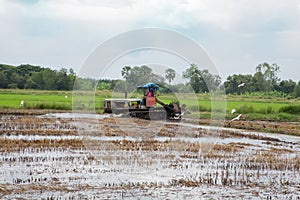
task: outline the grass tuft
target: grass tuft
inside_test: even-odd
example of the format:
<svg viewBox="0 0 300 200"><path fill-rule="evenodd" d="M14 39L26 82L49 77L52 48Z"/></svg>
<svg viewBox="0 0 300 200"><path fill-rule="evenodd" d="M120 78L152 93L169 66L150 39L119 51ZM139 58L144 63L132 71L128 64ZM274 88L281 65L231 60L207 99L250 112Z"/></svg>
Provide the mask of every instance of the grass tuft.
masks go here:
<svg viewBox="0 0 300 200"><path fill-rule="evenodd" d="M300 105L287 105L289 106L285 106L279 109L280 113L281 112L292 114L300 114Z"/></svg>

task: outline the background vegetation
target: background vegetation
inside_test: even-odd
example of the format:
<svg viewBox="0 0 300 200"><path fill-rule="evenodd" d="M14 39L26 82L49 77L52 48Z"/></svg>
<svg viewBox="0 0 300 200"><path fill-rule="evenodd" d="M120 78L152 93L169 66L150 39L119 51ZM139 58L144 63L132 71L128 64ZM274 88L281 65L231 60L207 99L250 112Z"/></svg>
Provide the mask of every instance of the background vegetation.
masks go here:
<svg viewBox="0 0 300 200"><path fill-rule="evenodd" d="M59 70L55 70L27 64L18 66L0 64L0 88L5 89L24 89L47 90L58 90L62 91L79 90L112 90L116 92L124 92L126 97L128 92L132 91L138 86L150 82L155 82L161 86L163 92L171 92L188 93L192 92L199 93L207 93L212 91L223 90L228 94L249 94L264 93L271 96L277 96L295 98L300 97L300 81L288 80L281 80L278 75L280 68L276 63L273 64L263 63L256 66L256 74L235 74L228 76L225 82L221 84L221 77L210 73L207 69L200 70L198 66L193 64L183 72L182 77L186 79L188 83L171 84L175 77L175 71L170 68L165 71L165 74L159 75L153 73L151 68L147 66L125 66L120 73L124 80L97 80L90 78L84 78L76 76L74 70L62 68Z"/></svg>
<svg viewBox="0 0 300 200"><path fill-rule="evenodd" d="M63 110L71 111L73 108L72 102L73 98L80 98L80 104L75 105L74 109L91 112L102 113L103 109L103 103L104 99L112 97L112 92L108 90L86 91L78 91L73 94L73 91L54 91L30 90L8 89L0 89L0 109L36 109ZM263 93L258 94L248 95L241 95L231 94L226 96L226 118L231 119L241 112L243 115L243 119L248 120L284 121L300 121L300 99L289 99L285 97L273 97L271 98ZM194 98L190 98L195 94L187 93L180 93L181 97L184 99L181 104L185 103L191 112L188 116L190 118L211 119L211 107L212 105L210 93L196 94L197 102ZM172 93L160 93L159 99L165 103L169 103L177 99ZM124 93L114 93L114 97L123 97ZM231 114L232 109L236 109L236 113ZM20 101L24 101L24 105L20 105ZM138 96L138 94L134 94L134 96ZM198 111L200 111L200 117L198 112Z"/></svg>
<svg viewBox="0 0 300 200"><path fill-rule="evenodd" d="M211 74L207 69L200 70L198 66L193 64L181 74L187 81L187 83L172 84L176 74L174 70L170 68L165 71L165 74L159 75L153 73L151 68L147 66L125 66L120 73L124 80L99 80L77 77L73 70L63 68L59 70L55 70L38 66L28 65L13 66L0 64L0 99L0 108L15 109L27 109L80 110L102 112L104 99L112 97L118 97L123 98L130 94L130 97L141 97L142 93L134 92L137 86L142 85L148 82L154 82L161 86L159 99L166 103L177 100L174 92L181 96L182 101L181 104L185 103L190 111L192 112L191 117L199 118L210 118L212 109L211 92L217 93L224 90L227 94L226 100L227 108L227 118L235 117L231 113L232 109L236 109L236 113L242 113L244 119L255 120L282 121L299 121L300 111L300 81L296 82L292 80L281 80L278 75L280 68L276 63L273 64L263 63L256 67L256 73L244 75L240 74L234 74L228 77L222 85L220 76ZM76 105L72 105L74 94L77 101ZM196 101L190 96L195 96L195 92L197 97ZM195 114L199 110L201 115ZM19 104L23 101L23 105Z"/></svg>

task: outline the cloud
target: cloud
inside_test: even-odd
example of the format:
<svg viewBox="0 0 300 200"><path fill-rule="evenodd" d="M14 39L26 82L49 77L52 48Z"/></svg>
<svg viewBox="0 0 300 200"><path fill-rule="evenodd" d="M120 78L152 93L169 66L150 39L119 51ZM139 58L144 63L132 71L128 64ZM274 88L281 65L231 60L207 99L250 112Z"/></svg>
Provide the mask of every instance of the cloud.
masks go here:
<svg viewBox="0 0 300 200"><path fill-rule="evenodd" d="M153 0L149 1L143 0L104 0L100 1L88 0L48 0L40 1L32 0L28 1L14 0L10 1L0 0L0 22L1 26L0 41L5 48L0 49L1 58L0 62L19 64L23 62L52 66L80 66L90 51L106 40L117 34L137 28L150 27L158 27L176 30L189 36L204 46L217 61L218 65L226 67L225 73L234 73L238 64L240 69L249 72L249 66L242 68L243 62L256 63L266 59L295 60L291 64L297 71L295 62L300 61L296 54L299 50L300 12L300 0L280 0L276 1L270 0L242 0L238 1L232 0L223 1L219 0Z"/></svg>
<svg viewBox="0 0 300 200"><path fill-rule="evenodd" d="M245 0L240 1L232 0L223 1L217 0L203 0L199 1L191 0L175 0L171 1L165 0L140 1L126 0L101 1L83 0L69 0L61 1L57 0L45 1L38 1L35 3L25 4L20 1L2 1L0 3L0 14L16 18L35 19L52 20L63 23L71 23L92 24L101 26L106 25L104 28L109 29L113 27L124 26L131 27L139 25L154 26L165 26L173 28L187 28L204 25L210 27L214 27L223 31L248 33L253 33L270 30L281 31L285 29L292 29L299 20L299 0L294 0L287 1L281 0L277 1L267 0L262 1L258 0L247 1Z"/></svg>

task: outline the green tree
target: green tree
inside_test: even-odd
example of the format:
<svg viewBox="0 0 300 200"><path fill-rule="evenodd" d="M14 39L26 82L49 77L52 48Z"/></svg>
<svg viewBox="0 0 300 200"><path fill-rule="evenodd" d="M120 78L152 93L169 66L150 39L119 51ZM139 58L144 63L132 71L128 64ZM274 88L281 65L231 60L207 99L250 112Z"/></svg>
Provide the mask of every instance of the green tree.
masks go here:
<svg viewBox="0 0 300 200"><path fill-rule="evenodd" d="M135 66L134 68L133 66L132 72L131 72L129 81L131 84L133 88L135 88L140 85L144 84L151 81L152 75L152 69L149 67L145 65L144 65L140 67Z"/></svg>
<svg viewBox="0 0 300 200"><path fill-rule="evenodd" d="M296 98L300 97L300 80L296 86L295 86L293 94L295 98L296 96Z"/></svg>
<svg viewBox="0 0 300 200"><path fill-rule="evenodd" d="M187 70L183 72L183 78L185 78L190 80L190 84L193 89L195 93L199 93L200 92L201 84L202 86L201 79L200 70L198 68L195 64L191 64L191 67L187 69Z"/></svg>
<svg viewBox="0 0 300 200"><path fill-rule="evenodd" d="M68 75L68 70L66 68L62 68L57 72L55 73L57 77L57 79L56 86L57 90L71 90L72 88L72 81Z"/></svg>
<svg viewBox="0 0 300 200"><path fill-rule="evenodd" d="M144 65L140 67L136 66L132 68L129 75L128 76L127 80L130 86L130 89L133 89L140 85L144 84L151 81L151 76L153 75L152 73L152 69L147 66Z"/></svg>
<svg viewBox="0 0 300 200"><path fill-rule="evenodd" d="M143 65L139 68L140 74L140 75L145 77L146 76L150 75L152 73L152 69L149 67L145 65Z"/></svg>
<svg viewBox="0 0 300 200"><path fill-rule="evenodd" d="M183 77L190 80L190 82L189 82L191 86L196 93L200 93L212 91L217 89L221 83L221 78L220 76L211 74L207 69L202 70L198 69L198 68L195 64L191 64L191 67L187 69L187 70L183 72Z"/></svg>
<svg viewBox="0 0 300 200"><path fill-rule="evenodd" d="M280 79L278 78L277 74L281 68L275 63L271 65L265 62L266 63L259 64L256 68L256 70L257 72L262 74L264 79L264 88L265 92L268 92L274 90L274 87Z"/></svg>
<svg viewBox="0 0 300 200"><path fill-rule="evenodd" d="M47 90L56 90L57 88L57 78L56 73L52 73L54 72L49 68L45 68L42 72L42 78L44 85L44 89Z"/></svg>
<svg viewBox="0 0 300 200"><path fill-rule="evenodd" d="M6 75L4 71L0 71L0 88L7 88L8 82L7 76Z"/></svg>
<svg viewBox="0 0 300 200"><path fill-rule="evenodd" d="M170 68L168 68L165 72L165 77L168 81L170 86L172 80L174 80L175 76L176 75L175 70L174 70Z"/></svg>
<svg viewBox="0 0 300 200"><path fill-rule="evenodd" d="M36 86L35 90L36 89L44 90L45 88L45 84L43 80L43 75L42 71L40 72L33 72L31 76L31 78L33 82Z"/></svg>
<svg viewBox="0 0 300 200"><path fill-rule="evenodd" d="M28 64L23 64L16 67L16 72L21 76L29 76L34 72L39 72L43 70L43 68L39 66L35 66Z"/></svg>
<svg viewBox="0 0 300 200"><path fill-rule="evenodd" d="M117 80L114 88L114 91L119 92L124 92L126 90L125 86L125 82L127 81L121 80Z"/></svg>
<svg viewBox="0 0 300 200"><path fill-rule="evenodd" d="M43 70L43 68L39 66L35 66L28 64L24 64L17 66L14 71L19 75L18 81L19 80L17 84L18 84L18 88L22 89L24 88L28 88L29 82L33 81L32 80L28 80L34 72L39 72Z"/></svg>
<svg viewBox="0 0 300 200"><path fill-rule="evenodd" d="M55 90L71 90L73 86L76 76L73 70L74 69L70 69L69 74L67 69L63 68L59 71L53 70L49 68L43 68L39 66L35 66L27 64L23 65L20 65L16 67L11 65L6 65L0 64L0 88L17 88L21 89L25 88L46 90L44 89ZM97 82L96 79L92 81Z"/></svg>
<svg viewBox="0 0 300 200"><path fill-rule="evenodd" d="M91 91L95 89L98 83L98 81L94 79L88 78L83 78L77 77L75 83L74 81L74 85L73 89L76 90L84 90Z"/></svg>
<svg viewBox="0 0 300 200"><path fill-rule="evenodd" d="M24 77L25 76L20 76L18 73L14 72L13 72L10 77L11 83L9 84L14 84L14 86L10 88L18 88L23 89L26 81Z"/></svg>
<svg viewBox="0 0 300 200"><path fill-rule="evenodd" d="M254 75L253 79L255 90L255 91L259 92L263 91L261 92L266 92L266 82L264 76L261 72L256 72Z"/></svg>
<svg viewBox="0 0 300 200"><path fill-rule="evenodd" d="M38 89L39 88L37 84L32 80L32 77L29 77L26 81L24 87L26 89Z"/></svg>
<svg viewBox="0 0 300 200"><path fill-rule="evenodd" d="M248 92L250 93L255 91L254 78L253 76L249 74L247 75L238 74L235 74L228 76L226 82L225 80L224 85L227 94L228 93L234 93L239 94L243 93ZM242 86L240 85L243 84Z"/></svg>
<svg viewBox="0 0 300 200"><path fill-rule="evenodd" d="M76 74L72 68L70 68L69 71L69 76L68 74L70 81L70 89L71 91L74 87L74 83L76 79Z"/></svg>
<svg viewBox="0 0 300 200"><path fill-rule="evenodd" d="M97 89L100 90L110 90L111 86L111 83L104 82L100 82L99 84L98 82Z"/></svg>
<svg viewBox="0 0 300 200"><path fill-rule="evenodd" d="M295 82L290 79L291 80L283 80L277 85L275 85L275 90L279 92L281 92L287 94L293 94L294 90L296 86L296 82Z"/></svg>
<svg viewBox="0 0 300 200"><path fill-rule="evenodd" d="M164 85L165 81L165 78L162 76L157 74L151 73L151 76L148 82L152 82L157 84L160 85Z"/></svg>
<svg viewBox="0 0 300 200"><path fill-rule="evenodd" d="M202 78L202 82L206 83L203 85L206 86L203 92L215 91L220 86L221 82L221 77L218 75L214 75L210 73L207 69L205 69L199 72L201 72L200 74Z"/></svg>
<svg viewBox="0 0 300 200"><path fill-rule="evenodd" d="M119 91L125 91L125 98L126 96L126 92L131 91L135 89L139 86L149 82L153 82L159 84L164 84L165 80L163 76L159 75L153 73L151 68L145 65L141 66L136 66L132 67L128 66L123 67L121 71L121 74L125 81L118 81L112 82L112 87Z"/></svg>
<svg viewBox="0 0 300 200"><path fill-rule="evenodd" d="M224 83L226 93L231 93L231 94L239 92L238 91L238 86L241 82L241 80L240 75L237 75L236 74L228 76L225 82Z"/></svg>

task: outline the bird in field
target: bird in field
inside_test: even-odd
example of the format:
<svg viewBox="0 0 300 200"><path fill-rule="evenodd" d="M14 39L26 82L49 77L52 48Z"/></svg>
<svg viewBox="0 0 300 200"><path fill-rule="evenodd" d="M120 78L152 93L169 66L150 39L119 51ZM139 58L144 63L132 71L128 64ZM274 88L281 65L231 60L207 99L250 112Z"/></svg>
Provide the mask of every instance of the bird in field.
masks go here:
<svg viewBox="0 0 300 200"><path fill-rule="evenodd" d="M245 85L245 83L242 83L238 85L239 88L242 87L246 86Z"/></svg>
<svg viewBox="0 0 300 200"><path fill-rule="evenodd" d="M20 107L23 107L24 105L24 100L21 100L20 105Z"/></svg>
<svg viewBox="0 0 300 200"><path fill-rule="evenodd" d="M233 121L240 120L240 119L242 116L242 114L239 114L238 116L230 120Z"/></svg>
<svg viewBox="0 0 300 200"><path fill-rule="evenodd" d="M237 110L233 108L231 112L231 114L234 114L236 111Z"/></svg>

